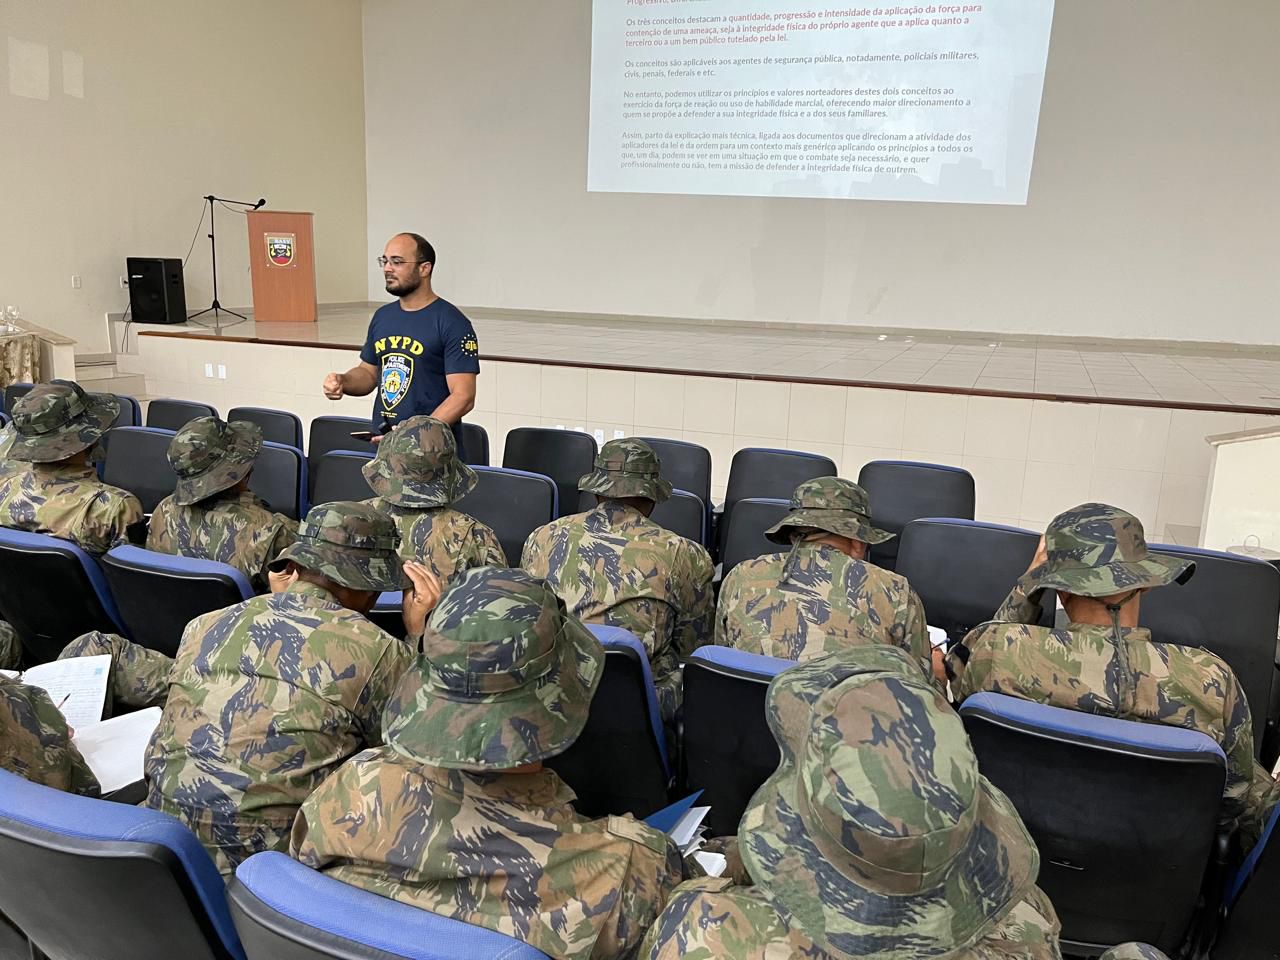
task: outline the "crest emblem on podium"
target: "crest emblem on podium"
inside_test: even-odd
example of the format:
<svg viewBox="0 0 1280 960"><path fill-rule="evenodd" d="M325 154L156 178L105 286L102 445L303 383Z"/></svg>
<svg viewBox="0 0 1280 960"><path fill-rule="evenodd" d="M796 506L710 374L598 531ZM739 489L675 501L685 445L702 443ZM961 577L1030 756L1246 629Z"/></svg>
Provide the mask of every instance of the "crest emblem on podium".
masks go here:
<svg viewBox="0 0 1280 960"><path fill-rule="evenodd" d="M295 248L295 234L281 234L279 235L266 235L265 240L268 257L272 264L283 267L293 263Z"/></svg>
<svg viewBox="0 0 1280 960"><path fill-rule="evenodd" d="M406 355L397 353L385 355L382 359L381 382L381 396L384 408L388 410L395 408L408 392L413 376L413 359Z"/></svg>

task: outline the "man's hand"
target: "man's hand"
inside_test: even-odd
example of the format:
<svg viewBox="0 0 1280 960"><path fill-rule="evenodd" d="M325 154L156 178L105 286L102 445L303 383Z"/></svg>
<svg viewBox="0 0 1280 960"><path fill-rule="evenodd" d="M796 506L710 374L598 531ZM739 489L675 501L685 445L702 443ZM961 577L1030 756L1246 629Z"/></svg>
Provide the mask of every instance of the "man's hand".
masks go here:
<svg viewBox="0 0 1280 960"><path fill-rule="evenodd" d="M1047 555L1046 542L1045 536L1042 534L1039 540L1035 554L1031 562L1027 572L1029 572L1033 569L1046 563L1048 559Z"/></svg>
<svg viewBox="0 0 1280 960"><path fill-rule="evenodd" d="M415 562L406 562L403 566L406 574L413 586L403 592L402 613L404 623L409 637L419 637L425 632L427 617L437 604L443 591L440 579L429 569L423 565Z"/></svg>
<svg viewBox="0 0 1280 960"><path fill-rule="evenodd" d="M297 580L298 576L297 568L291 564L282 572L268 571L268 581L271 594L283 593L287 588Z"/></svg>
<svg viewBox="0 0 1280 960"><path fill-rule="evenodd" d="M345 392L344 375L336 372L331 372L325 377L323 385L323 391L326 397L331 400L339 400L343 398Z"/></svg>

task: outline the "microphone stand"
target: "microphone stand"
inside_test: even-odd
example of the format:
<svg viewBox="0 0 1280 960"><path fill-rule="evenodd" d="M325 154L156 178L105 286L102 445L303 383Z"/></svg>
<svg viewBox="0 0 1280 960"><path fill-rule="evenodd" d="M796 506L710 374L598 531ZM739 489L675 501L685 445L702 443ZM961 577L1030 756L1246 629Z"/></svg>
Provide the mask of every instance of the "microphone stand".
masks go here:
<svg viewBox="0 0 1280 960"><path fill-rule="evenodd" d="M244 322L249 318L241 314L224 307L220 304L218 296L218 281L216 247L216 233L214 217L214 202L220 202L244 206L256 210L265 204L265 198L254 202L232 200L207 194L203 199L209 206L210 230L208 236L211 242L211 256L213 295L211 306L188 316L187 320L203 327L213 326L215 333L219 333L222 325L221 314L226 313L238 318L227 324L229 326ZM212 325L206 322L195 322L196 318L211 312L214 316Z"/></svg>

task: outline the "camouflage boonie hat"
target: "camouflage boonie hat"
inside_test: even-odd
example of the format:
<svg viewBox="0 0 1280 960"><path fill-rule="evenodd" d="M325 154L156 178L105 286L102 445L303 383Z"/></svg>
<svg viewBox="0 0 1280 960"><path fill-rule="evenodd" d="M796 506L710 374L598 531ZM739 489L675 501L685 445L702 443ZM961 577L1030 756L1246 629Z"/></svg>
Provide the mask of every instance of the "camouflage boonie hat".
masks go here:
<svg viewBox="0 0 1280 960"><path fill-rule="evenodd" d="M789 513L780 521L764 533L773 542L785 545L790 544L792 531L799 528L813 528L874 545L890 540L894 535L873 526L870 521L869 497L864 489L852 481L828 476L808 480L799 485L793 493Z"/></svg>
<svg viewBox="0 0 1280 960"><path fill-rule="evenodd" d="M403 567L398 553L400 534L394 519L364 504L353 502L332 502L312 507L299 529L296 541L280 553L269 567L278 573L289 560L325 576L339 585L355 590L383 592L401 590L403 583Z"/></svg>
<svg viewBox="0 0 1280 960"><path fill-rule="evenodd" d="M476 472L457 458L456 442L450 426L426 415L407 419L381 441L376 458L364 466L363 474L375 494L398 506L411 509L425 509L450 506L473 489L477 481Z"/></svg>
<svg viewBox="0 0 1280 960"><path fill-rule="evenodd" d="M88 395L78 383L55 379L48 383L38 384L15 404L12 414L16 436L9 452L10 459L38 463L58 462L89 448L98 442L119 413L119 402L111 395Z"/></svg>
<svg viewBox="0 0 1280 960"><path fill-rule="evenodd" d="M415 668L406 673L384 711L385 740L394 750L419 762L442 768L509 769L558 755L568 749L581 733L604 668L604 650L594 636L573 616L545 582L519 569L484 567L470 569L448 589L432 613Z"/></svg>
<svg viewBox="0 0 1280 960"><path fill-rule="evenodd" d="M1169 960L1166 954L1157 948L1144 943L1129 942L1109 948L1098 960Z"/></svg>
<svg viewBox="0 0 1280 960"><path fill-rule="evenodd" d="M594 471L579 478L578 490L611 498L637 497L651 500L656 504L666 501L672 493L672 484L661 476L659 455L645 442L637 438L622 438L609 441L601 448L594 462Z"/></svg>
<svg viewBox="0 0 1280 960"><path fill-rule="evenodd" d="M176 433L168 448L167 458L178 479L174 490L174 500L179 506L191 506L234 486L250 473L262 445L262 431L256 424L239 421L227 423L215 417L202 417L189 422Z"/></svg>
<svg viewBox="0 0 1280 960"><path fill-rule="evenodd" d="M908 653L892 646L859 647L804 663L777 675L767 691L767 718L783 755L778 771L753 795L737 835L744 864L757 884L794 916L802 931L838 955L887 960L900 957L908 943L912 957L949 956L979 941L1016 906L1037 879L1039 854L1011 802L982 776L960 718L922 675Z"/></svg>
<svg viewBox="0 0 1280 960"><path fill-rule="evenodd" d="M1154 555L1148 551L1141 522L1128 512L1106 504L1087 503L1062 513L1052 520L1045 534L1046 562L1024 574L1020 582L1028 594L1046 588L1086 597L1105 597L1138 589L1158 587L1174 582L1181 584L1190 579L1195 569L1194 561Z"/></svg>

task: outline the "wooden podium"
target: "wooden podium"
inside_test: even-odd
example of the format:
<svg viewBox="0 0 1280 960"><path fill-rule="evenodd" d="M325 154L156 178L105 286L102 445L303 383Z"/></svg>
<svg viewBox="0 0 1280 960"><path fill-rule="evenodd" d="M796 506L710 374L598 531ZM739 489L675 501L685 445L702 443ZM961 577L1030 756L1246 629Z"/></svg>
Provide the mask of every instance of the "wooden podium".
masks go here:
<svg viewBox="0 0 1280 960"><path fill-rule="evenodd" d="M312 213L260 210L247 213L254 316L256 322L317 322L317 310Z"/></svg>

